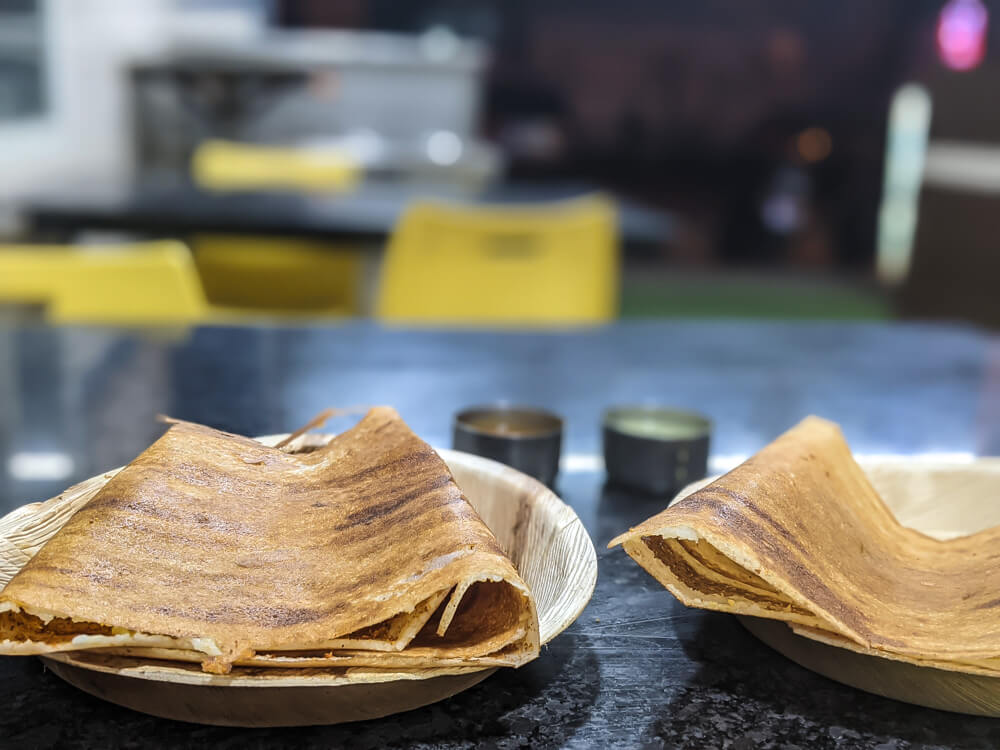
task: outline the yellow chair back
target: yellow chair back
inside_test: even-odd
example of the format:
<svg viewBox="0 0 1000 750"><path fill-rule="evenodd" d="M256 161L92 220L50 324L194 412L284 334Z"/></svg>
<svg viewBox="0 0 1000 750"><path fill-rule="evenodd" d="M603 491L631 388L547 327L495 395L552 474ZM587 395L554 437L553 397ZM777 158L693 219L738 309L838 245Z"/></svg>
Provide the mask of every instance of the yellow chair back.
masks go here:
<svg viewBox="0 0 1000 750"><path fill-rule="evenodd" d="M617 317L620 258L615 209L611 201L599 195L542 205L516 206L482 206L418 202L411 205L398 223L384 258L376 306L377 317L383 321L434 324L509 325L564 325L601 323Z"/></svg>
<svg viewBox="0 0 1000 750"><path fill-rule="evenodd" d="M190 251L183 243L175 241L159 241L116 247L76 246L0 246L0 301L45 305L46 316L51 322L132 325L165 324L190 324L204 320L208 308Z"/></svg>
<svg viewBox="0 0 1000 750"><path fill-rule="evenodd" d="M232 307L266 309L278 312L305 313L345 316L358 314L364 273L364 252L359 248L327 242L293 238L226 235L198 235L192 239L196 263L207 297L211 304Z"/></svg>
<svg viewBox="0 0 1000 750"><path fill-rule="evenodd" d="M259 145L215 140L209 140L200 144L193 155L191 169L194 182L205 189L221 191L260 190L339 191L351 190L362 177L362 169L355 159L343 150L329 149L310 149Z"/></svg>

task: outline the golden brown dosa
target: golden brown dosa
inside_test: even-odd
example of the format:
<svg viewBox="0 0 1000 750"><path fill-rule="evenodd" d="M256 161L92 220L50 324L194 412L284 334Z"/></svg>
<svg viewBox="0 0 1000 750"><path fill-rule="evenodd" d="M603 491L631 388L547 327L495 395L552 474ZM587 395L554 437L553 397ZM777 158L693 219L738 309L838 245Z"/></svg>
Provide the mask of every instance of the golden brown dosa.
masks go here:
<svg viewBox="0 0 1000 750"><path fill-rule="evenodd" d="M811 416L729 473L613 540L678 598L689 606L784 620L799 634L867 653L957 671L1000 674L1000 527L942 542L900 525L870 484L835 424Z"/></svg>
<svg viewBox="0 0 1000 750"><path fill-rule="evenodd" d="M0 653L37 653L97 647L156 648L161 656L197 652L208 670L225 672L234 661L252 658L256 652L321 651L337 656L337 666L398 667L410 662L395 657L404 653L419 666L433 668L441 658L453 666L519 665L538 655L538 622L530 591L457 485L443 460L389 408L379 407L324 447L304 454L289 454L242 437L183 422L172 427L83 506L0 593Z"/></svg>

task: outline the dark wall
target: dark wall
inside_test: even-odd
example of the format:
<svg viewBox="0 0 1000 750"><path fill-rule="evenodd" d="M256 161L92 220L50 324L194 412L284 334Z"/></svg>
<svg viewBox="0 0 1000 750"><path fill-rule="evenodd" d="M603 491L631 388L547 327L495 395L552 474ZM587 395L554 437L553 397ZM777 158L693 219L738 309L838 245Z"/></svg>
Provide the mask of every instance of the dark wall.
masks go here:
<svg viewBox="0 0 1000 750"><path fill-rule="evenodd" d="M941 0L847 0L837 3L804 3L794 0L663 2L656 0L547 1L503 0L352 2L284 2L279 13L285 23L353 26L415 32L439 23L489 42L493 50L483 131L507 150L513 178L590 180L676 212L690 230L692 248L670 248L664 252L701 261L871 267L889 98L900 83L934 66L933 31ZM808 130L828 140L827 148L802 151L800 136Z"/></svg>

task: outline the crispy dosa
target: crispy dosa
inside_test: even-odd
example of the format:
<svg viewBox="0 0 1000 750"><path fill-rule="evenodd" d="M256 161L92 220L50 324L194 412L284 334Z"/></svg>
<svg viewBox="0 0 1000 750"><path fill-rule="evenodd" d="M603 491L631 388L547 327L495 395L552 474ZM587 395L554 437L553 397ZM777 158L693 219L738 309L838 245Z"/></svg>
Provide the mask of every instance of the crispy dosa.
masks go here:
<svg viewBox="0 0 1000 750"><path fill-rule="evenodd" d="M956 671L1000 674L1000 526L943 542L901 525L870 484L835 424L811 416L730 472L613 540L677 597L688 606L782 620L801 635L865 653Z"/></svg>
<svg viewBox="0 0 1000 750"><path fill-rule="evenodd" d="M245 438L189 423L178 422L88 501L0 592L0 653L37 653L90 648L154 649L157 658L189 659L195 653L207 671L226 672L233 663L281 658L286 652L310 654L309 666L317 666L316 653L334 667L408 668L518 666L539 654L538 622L531 593L491 533L462 494L443 460L410 430L391 408L373 408L355 427L310 453L290 454Z"/></svg>

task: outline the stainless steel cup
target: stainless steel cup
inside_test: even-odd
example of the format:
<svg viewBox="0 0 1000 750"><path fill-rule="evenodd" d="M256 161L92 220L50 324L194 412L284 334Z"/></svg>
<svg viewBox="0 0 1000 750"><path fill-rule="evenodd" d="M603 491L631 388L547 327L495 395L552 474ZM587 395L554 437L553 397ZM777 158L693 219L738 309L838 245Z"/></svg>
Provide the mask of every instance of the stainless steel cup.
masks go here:
<svg viewBox="0 0 1000 750"><path fill-rule="evenodd" d="M648 493L667 496L674 494L686 485L706 475L712 422L700 414L668 408L639 406L618 406L608 409L603 418L603 449L607 475L612 482Z"/></svg>
<svg viewBox="0 0 1000 750"><path fill-rule="evenodd" d="M530 407L498 405L468 408L457 414L454 421L453 445L455 449L494 459L536 478L551 487L554 483L558 470L561 448L563 421L559 416L546 410Z"/></svg>

